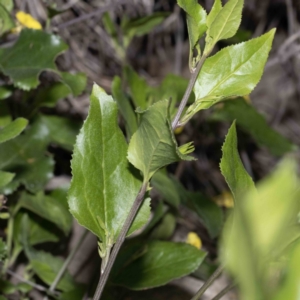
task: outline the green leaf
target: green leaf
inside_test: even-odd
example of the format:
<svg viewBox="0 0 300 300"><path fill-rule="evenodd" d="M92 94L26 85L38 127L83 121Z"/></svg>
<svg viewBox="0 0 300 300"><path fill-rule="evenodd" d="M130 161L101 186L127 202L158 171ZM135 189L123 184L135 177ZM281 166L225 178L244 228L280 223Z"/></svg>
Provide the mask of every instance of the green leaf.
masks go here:
<svg viewBox="0 0 300 300"><path fill-rule="evenodd" d="M220 165L221 172L225 179L233 195L236 205L238 205L247 192L253 191L253 194L256 189L253 181L245 169L240 158L237 147L237 141L236 126L234 122L230 128L226 137L222 150L223 153Z"/></svg>
<svg viewBox="0 0 300 300"><path fill-rule="evenodd" d="M0 130L0 143L2 143L14 138L20 134L26 127L29 121L23 118L17 118L17 119L10 123Z"/></svg>
<svg viewBox="0 0 300 300"><path fill-rule="evenodd" d="M35 193L43 188L44 186L52 176L54 162L51 157L46 157L45 153L48 143L48 128L39 122L34 122L31 126L26 129L25 133L15 138L4 143L0 144L0 170L7 171L7 172L16 173L16 175L10 184L0 191L5 194L12 193L20 184L24 184L25 186L30 192Z"/></svg>
<svg viewBox="0 0 300 300"><path fill-rule="evenodd" d="M0 188L3 188L4 187L12 181L15 175L15 173L6 172L2 171L0 171Z"/></svg>
<svg viewBox="0 0 300 300"><path fill-rule="evenodd" d="M21 31L20 36L16 43L10 48L1 49L0 56L0 68L2 72L13 80L15 86L25 90L29 90L38 86L39 82L38 77L42 71L49 70L56 72L57 70L54 61L57 56L64 51L67 50L67 46L58 36L39 30L25 29Z"/></svg>
<svg viewBox="0 0 300 300"><path fill-rule="evenodd" d="M64 292L60 295L59 300L71 300L69 299L76 300L82 300L84 298L85 290L82 286L80 286L76 285L78 286L74 289L67 292Z"/></svg>
<svg viewBox="0 0 300 300"><path fill-rule="evenodd" d="M205 54L209 54L212 50L216 43L221 40L226 39L233 37L236 33L240 25L242 16L242 12L244 0L229 0L224 7L220 9L221 4L219 0L214 6L211 15L208 19L208 28L206 41Z"/></svg>
<svg viewBox="0 0 300 300"><path fill-rule="evenodd" d="M64 261L57 257L55 257L49 253L42 251L35 251L32 247L25 252L27 256L30 261L30 265L39 278L47 284L51 285L55 278L57 274L63 265ZM57 289L66 292L76 289L76 284L71 276L67 270L57 285Z"/></svg>
<svg viewBox="0 0 300 300"><path fill-rule="evenodd" d="M124 74L129 86L130 91L132 99L134 103L135 107L139 107L143 110L147 108L147 99L148 89L149 89L145 79L144 79L137 74L131 67L128 66L124 68Z"/></svg>
<svg viewBox="0 0 300 300"><path fill-rule="evenodd" d="M127 150L127 144L123 135L117 124L117 103L98 86L94 85L91 97L91 101L89 114L77 138L71 163L73 176L69 193L68 199L71 212L80 224L91 231L100 238L103 255L104 256L116 240L132 205L136 197L141 186L141 181L130 166L126 158ZM129 231L129 234L143 226L148 220L150 212L148 199L142 207Z"/></svg>
<svg viewBox="0 0 300 300"><path fill-rule="evenodd" d="M166 213L163 217L159 224L153 229L150 235L150 239L161 240L167 240L171 238L173 234L176 227L176 217L171 213Z"/></svg>
<svg viewBox="0 0 300 300"><path fill-rule="evenodd" d="M247 42L232 46L223 49L214 56L207 59L196 81L194 89L196 100L194 104L189 107L184 117L182 118L181 123L185 123L197 112L203 109L207 109L216 103L226 98L234 96L240 96L249 95L260 80L270 51L275 31L274 29L260 37Z"/></svg>
<svg viewBox="0 0 300 300"><path fill-rule="evenodd" d="M120 43L120 37L118 33L118 30L116 25L113 21L108 12L106 12L105 14L104 12L102 19L103 25L105 29L109 35L111 39L111 44L114 48L115 51L119 58L121 62L124 61L125 61L126 53L125 55L126 50L124 48L124 44L122 43ZM128 43L131 41L129 40L125 41Z"/></svg>
<svg viewBox="0 0 300 300"><path fill-rule="evenodd" d="M11 96L12 94L12 89L8 86L1 86L0 89L0 100L3 100Z"/></svg>
<svg viewBox="0 0 300 300"><path fill-rule="evenodd" d="M35 101L36 105L43 107L55 107L58 101L72 94L76 96L80 95L84 90L86 86L86 82L87 80L86 75L82 73L77 73L75 74L60 72L61 77L60 82L57 82L47 87L38 90L37 94L35 97Z"/></svg>
<svg viewBox="0 0 300 300"><path fill-rule="evenodd" d="M118 107L125 121L126 133L129 140L131 137L137 129L138 126L136 116L133 110L133 108L129 100L123 92L122 93L121 81L120 77L116 76L115 76L113 81L112 84L112 94L118 105Z"/></svg>
<svg viewBox="0 0 300 300"><path fill-rule="evenodd" d="M214 4L210 12L207 17L206 22L208 28L210 29L213 22L218 14L222 9L222 4L221 0L215 0L214 3Z"/></svg>
<svg viewBox="0 0 300 300"><path fill-rule="evenodd" d="M152 230L155 225L160 221L166 212L167 211L167 207L165 206L164 205L162 201L159 201L159 202L154 212L153 213L151 220L148 223L144 229L142 234L145 235L151 230Z"/></svg>
<svg viewBox="0 0 300 300"><path fill-rule="evenodd" d="M136 168L142 171L144 178L144 182L147 182L154 174L159 169L167 165L180 160L193 160L194 158L190 156L182 154L179 150L172 130L170 124L168 113L168 101L164 100L156 103L153 105L146 111L142 113L140 126L131 139L128 150L128 159Z"/></svg>
<svg viewBox="0 0 300 300"><path fill-rule="evenodd" d="M43 218L55 224L59 228L67 235L72 227L72 218L69 212L65 207L64 204L60 203L57 199L46 195L41 191L35 195L31 195L24 192L19 200L18 205L31 211Z"/></svg>
<svg viewBox="0 0 300 300"><path fill-rule="evenodd" d="M51 142L62 147L67 150L72 151L76 140L76 137L80 130L81 122L75 121L68 118L61 117L57 116L43 115L39 116L41 124L45 125L49 132L49 138Z"/></svg>
<svg viewBox="0 0 300 300"><path fill-rule="evenodd" d="M282 285L276 293L272 300L284 300L288 299L293 300L297 300L299 297L299 290L300 274L300 270L298 267L300 264L300 242L298 241L292 248L290 252L288 261L287 266L285 272L286 276L285 280Z"/></svg>
<svg viewBox="0 0 300 300"><path fill-rule="evenodd" d="M135 290L140 290L164 285L173 280L187 275L196 270L205 258L206 253L190 245L181 243L154 241L139 243L139 256L135 254L135 257L130 257L124 260L124 252L133 253L133 248L137 254L138 250L136 244L125 247L119 257L117 257L114 276L112 279L113 283Z"/></svg>
<svg viewBox="0 0 300 300"><path fill-rule="evenodd" d="M10 111L8 106L7 101L0 101L0 127L3 127L11 123L12 119Z"/></svg>
<svg viewBox="0 0 300 300"><path fill-rule="evenodd" d="M10 282L12 281L0 279L0 292L6 295L10 295L15 293L19 291L23 293L24 294L29 292L32 290L32 286L29 285L25 283L21 283L23 282L17 284ZM3 300L8 300L8 299L1 296L0 295L0 300L5 299Z"/></svg>
<svg viewBox="0 0 300 300"><path fill-rule="evenodd" d="M167 13L163 12L155 12L150 15L145 17L128 20L124 19L121 25L122 30L124 35L124 45L126 49L134 36L142 36L150 32L155 27L161 24L165 19L168 15Z"/></svg>
<svg viewBox="0 0 300 300"><path fill-rule="evenodd" d="M264 116L257 111L253 106L248 104L244 99L225 101L222 108L215 110L212 116L212 120L220 120L234 122L232 121L236 120L238 126L240 126L244 131L249 133L259 145L267 147L270 152L275 155L280 156L286 153L297 149L296 145L293 144L283 136L268 125Z"/></svg>
<svg viewBox="0 0 300 300"><path fill-rule="evenodd" d="M170 204L176 208L178 208L181 201L179 192L178 191L177 186L177 182L168 176L166 172L164 172L161 170L154 174L154 175L151 181L151 184L158 192L163 198L165 200Z"/></svg>
<svg viewBox="0 0 300 300"><path fill-rule="evenodd" d="M200 218L207 229L211 238L216 238L220 233L223 226L223 213L221 208L215 203L211 200L204 196L199 193L194 193L190 192L187 194L188 198L188 205Z"/></svg>
<svg viewBox="0 0 300 300"><path fill-rule="evenodd" d="M297 194L298 186L297 170L295 161L285 160L280 165L271 175L258 184L257 189L257 193L250 191L244 196L239 206L234 209L234 214L225 228L223 239L223 251L221 251L223 262L238 281L241 292L241 298L246 300L259 299L267 299L274 290L273 284L274 282L274 263L278 263L278 253L277 249L282 243L286 244L286 232L291 229L291 225L297 223L297 215L299 211L299 198ZM235 257L239 257L238 261Z"/></svg>
<svg viewBox="0 0 300 300"><path fill-rule="evenodd" d="M23 248L22 241L23 237L23 233L22 226L23 222L28 222L27 227L27 232L26 236L28 244L32 246L35 245L46 242L57 242L59 239L59 234L53 224L43 218L41 218L32 213L24 213L24 211L19 211L14 218L13 235L14 246L13 251L12 257L11 259L15 260ZM23 220L24 217L27 220Z"/></svg>
<svg viewBox="0 0 300 300"><path fill-rule="evenodd" d="M70 90L71 92L75 97L80 95L84 90L86 86L87 82L87 77L85 73L81 73L81 72L74 74L73 74L66 72L60 72L61 80Z"/></svg>
<svg viewBox="0 0 300 300"><path fill-rule="evenodd" d="M9 12L5 6L0 2L0 35L1 35L13 28L15 24L14 23L13 19L11 17Z"/></svg>
<svg viewBox="0 0 300 300"><path fill-rule="evenodd" d="M6 243L1 239L3 238L0 238L0 261L4 261L6 259L7 255L7 247Z"/></svg>
<svg viewBox="0 0 300 300"><path fill-rule="evenodd" d="M0 4L5 7L5 9L9 12L11 12L14 6L13 1L14 0L0 0Z"/></svg>
<svg viewBox="0 0 300 300"><path fill-rule="evenodd" d="M201 5L199 5L197 0L177 0L178 4L187 14L187 26L189 35L190 49L190 57L189 62L190 66L190 70L194 70L201 56L201 51L199 43L200 38L201 38L207 29L206 20L207 15L206 12ZM192 54L196 51L196 57Z"/></svg>
<svg viewBox="0 0 300 300"><path fill-rule="evenodd" d="M175 104L177 104L183 97L188 85L188 80L184 77L173 74L167 74L169 75L165 76L161 83L158 87L151 87L151 88L148 95L149 101L149 102L154 103L159 101L163 99L172 99L172 103L171 103L174 108L170 106L170 110L172 113L172 108L175 112ZM190 96L188 102L190 103L194 102L194 95L192 92ZM174 82L176 82L175 86Z"/></svg>

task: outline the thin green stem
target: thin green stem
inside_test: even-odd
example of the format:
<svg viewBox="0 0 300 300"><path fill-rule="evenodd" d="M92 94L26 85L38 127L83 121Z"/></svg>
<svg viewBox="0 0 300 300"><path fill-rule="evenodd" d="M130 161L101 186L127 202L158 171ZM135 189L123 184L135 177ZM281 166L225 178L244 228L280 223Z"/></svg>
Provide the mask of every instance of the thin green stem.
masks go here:
<svg viewBox="0 0 300 300"><path fill-rule="evenodd" d="M8 221L7 238L7 251L8 257L5 262L3 269L3 270L5 273L10 264L11 253L12 249L13 232L14 222L14 216L15 215L11 214L9 219Z"/></svg>
<svg viewBox="0 0 300 300"><path fill-rule="evenodd" d="M142 185L142 186L135 200L127 217L111 253L109 261L107 263L106 267L104 271L100 277L96 291L94 295L93 300L99 300L103 292L106 283L118 253L126 237L128 231L140 207L143 202L144 197L147 190L148 182L147 182Z"/></svg>
<svg viewBox="0 0 300 300"><path fill-rule="evenodd" d="M216 270L208 279L198 291L191 300L200 300L200 299L205 292L212 284L216 279L222 272L223 270L223 266L219 266Z"/></svg>
<svg viewBox="0 0 300 300"><path fill-rule="evenodd" d="M48 291L51 295L54 292L56 287L65 273L68 267L74 256L80 247L82 243L86 237L88 233L87 229L86 231L85 229L80 238L69 254L63 265L56 276ZM45 295L44 300L48 300L48 296L46 296Z"/></svg>
<svg viewBox="0 0 300 300"><path fill-rule="evenodd" d="M236 284L234 283L231 284L226 287L215 296L212 300L218 300L220 299L225 295L232 289L234 288Z"/></svg>
<svg viewBox="0 0 300 300"><path fill-rule="evenodd" d="M181 101L177 112L176 115L173 120L172 124L172 128L173 130L176 129L177 126L181 116L191 94L198 76L198 75L200 72L208 55L203 54L203 55L198 63L196 68L190 79L188 86Z"/></svg>
<svg viewBox="0 0 300 300"><path fill-rule="evenodd" d="M46 292L47 290L47 288L43 286L30 281L25 279L21 276L14 272L9 269L8 270L7 268L6 273L14 277L20 281L21 282L25 283L42 292Z"/></svg>

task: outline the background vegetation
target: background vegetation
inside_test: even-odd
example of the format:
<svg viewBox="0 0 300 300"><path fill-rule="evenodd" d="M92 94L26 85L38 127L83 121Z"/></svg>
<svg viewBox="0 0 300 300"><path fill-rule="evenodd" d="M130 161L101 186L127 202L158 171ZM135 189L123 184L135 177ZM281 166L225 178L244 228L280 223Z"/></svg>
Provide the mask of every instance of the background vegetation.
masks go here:
<svg viewBox="0 0 300 300"><path fill-rule="evenodd" d="M118 119L121 128L129 140L138 127L138 121L132 117L133 109L139 107L144 110L159 100L172 98L172 104L179 103L187 86L192 64L185 12L173 1L82 1L0 0L1 35L0 46L0 153L1 233L0 254L2 269L0 292L4 299L81 299L92 295L99 278L100 259L95 236L87 232L74 221L69 211L67 196L71 178L70 161L77 134L87 116L94 82L115 98L120 113ZM234 37L219 42L213 51L260 36L273 28L277 28L272 50L262 80L251 95L221 103L199 113L188 123L175 131L179 146L194 140L196 160L179 162L159 171L151 180L151 221L126 243L113 270L104 299L190 299L218 267L223 259L229 261L228 273L219 277L205 295L208 300L240 278L239 289L242 299L265 299L265 294L271 299L297 299L290 286L299 281L299 275L287 270L299 262L299 243L294 243L282 257L289 257L284 263L260 261L260 256L281 253L292 242L297 240L300 232L296 220L299 215L298 194L293 194L299 182L294 170L300 155L297 147L300 143L299 105L300 93L299 53L300 7L298 1L287 0L265 1L246 0L240 29ZM262 207L254 194L249 193L240 209L239 229L224 241L220 238L224 223L237 200L239 184L233 181L226 169L238 169L252 188L253 183L248 174L257 182L267 177L257 190L271 200ZM287 160L272 174L275 167L283 156L292 152L293 162ZM209 12L213 1L198 1ZM238 292L234 290L223 299L237 299ZM273 207L277 208L269 213L275 218L267 218L263 213ZM220 162L223 154L223 159L233 159L230 166ZM242 252L248 259L251 253L257 253L257 258L243 260ZM65 261L69 269L58 278ZM230 252L219 253L221 242ZM226 152L226 146L235 150L238 136L238 151ZM148 274L140 277L140 270L150 269ZM192 94L188 102L192 104L195 99ZM261 233L261 228L272 228ZM221 151L229 128L226 143ZM260 228L257 220L263 220ZM250 233L247 228L255 228Z"/></svg>

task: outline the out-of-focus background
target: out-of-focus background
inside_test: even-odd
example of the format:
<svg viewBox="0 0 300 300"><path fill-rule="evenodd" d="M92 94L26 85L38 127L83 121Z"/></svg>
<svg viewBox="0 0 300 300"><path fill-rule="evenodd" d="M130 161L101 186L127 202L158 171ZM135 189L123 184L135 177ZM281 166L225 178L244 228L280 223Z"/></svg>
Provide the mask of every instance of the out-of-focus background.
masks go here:
<svg viewBox="0 0 300 300"><path fill-rule="evenodd" d="M15 0L15 11L25 11L45 25L47 17L47 6L62 12L52 19L49 30L59 34L69 46L69 50L57 58L59 70L84 72L88 78L88 89L79 97L70 96L59 103L55 109L56 114L82 120L87 116L89 105L89 94L94 81L109 93L114 75L121 75L123 62L115 50L114 42L105 29L103 22L103 14L108 11L114 23L119 25L123 17L133 18L147 16L159 11L169 13L164 21L153 29L150 34L134 38L130 45L126 54L127 61L141 77L145 78L148 84L154 86L159 85L167 74L173 73L188 79L190 75L188 64L189 46L185 14L177 5L175 0ZM300 146L300 0L245 0L242 24L238 34L233 38L218 44L219 49L260 35L275 27L277 28L274 44L262 79L252 94L246 100L265 116L268 124L295 144ZM199 162L186 163L176 169L177 175L188 189L199 190L211 197L216 197L228 188L219 170L220 150L228 129L228 123L212 121L211 110L202 112L191 123L187 124L178 138L181 143L194 139ZM239 132L239 146L242 159L249 173L257 181L269 173L279 159L281 155L272 155L266 147L259 147L247 133ZM163 287L143 292L120 292L124 299L189 299L197 290L201 281L192 275ZM72 274L77 274L76 279L87 283L98 263L95 237L90 236L77 255L70 268ZM183 210L182 214L188 221L178 223L172 240L179 240L191 230L201 232L201 224L188 213ZM217 245L216 241L210 241L205 232L201 235L205 247L209 252L212 260L216 257ZM63 171L68 168L61 167L61 171L49 184L50 188L70 179L70 175ZM223 276L210 289L207 296L212 296L226 285L227 278ZM200 4L209 11L214 0L200 0ZM75 226L73 236L70 242L70 248L82 228ZM223 299L237 299L234 292L228 295ZM68 163L71 156L66 156Z"/></svg>

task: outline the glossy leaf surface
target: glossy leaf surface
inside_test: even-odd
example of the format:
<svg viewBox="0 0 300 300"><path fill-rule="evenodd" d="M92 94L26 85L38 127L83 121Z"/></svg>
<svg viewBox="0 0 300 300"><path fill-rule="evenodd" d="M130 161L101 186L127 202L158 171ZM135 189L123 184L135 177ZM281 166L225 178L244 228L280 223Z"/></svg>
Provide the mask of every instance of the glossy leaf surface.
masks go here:
<svg viewBox="0 0 300 300"><path fill-rule="evenodd" d="M72 172L73 176L68 198L70 210L79 223L91 231L100 238L104 248L108 248L112 246L120 232L122 226L137 195L142 183L130 166L126 158L127 150L127 144L123 135L117 124L117 103L98 86L94 85L91 97L91 101L89 114L77 138L72 161ZM130 230L129 234L142 226L147 222L150 213L149 202L145 201Z"/></svg>
<svg viewBox="0 0 300 300"><path fill-rule="evenodd" d="M180 243L156 241L137 244L135 244L126 246L117 259L112 280L115 284L124 286L131 289L138 290L160 286L165 284L177 278L182 277L191 273L197 269L205 258L206 253L188 244Z"/></svg>
<svg viewBox="0 0 300 300"><path fill-rule="evenodd" d="M144 182L148 181L158 169L174 162L181 160L193 160L193 157L181 153L178 147L172 131L170 125L168 113L168 100L158 102L153 105L146 111L141 113L141 121L138 129L131 139L128 150L128 159L137 169L141 170L144 176ZM189 152L193 151L192 147Z"/></svg>
<svg viewBox="0 0 300 300"><path fill-rule="evenodd" d="M208 28L206 42L207 42L206 49L206 53L209 53L217 42L221 40L226 39L233 37L236 33L240 25L242 16L242 11L244 0L229 0L220 10L220 1L216 1L211 15L208 19Z"/></svg>
<svg viewBox="0 0 300 300"><path fill-rule="evenodd" d="M223 107L214 111L212 118L214 120L221 120L233 122L235 119L238 126L251 135L259 145L267 147L272 154L280 156L288 152L295 150L296 146L275 130L267 124L265 117L261 114L251 105L250 105L240 98L241 99L226 101Z"/></svg>
<svg viewBox="0 0 300 300"><path fill-rule="evenodd" d="M37 87L39 83L38 77L41 72L47 70L56 71L56 66L54 62L55 58L61 53L67 49L67 45L57 36L39 30L23 29L19 38L13 46L9 48L1 49L0 54L0 68L3 73L11 78L16 86L22 89L27 90Z"/></svg>
<svg viewBox="0 0 300 300"><path fill-rule="evenodd" d="M222 4L221 0L215 0L212 8L207 17L206 22L208 28L210 29L212 24L214 21L216 17L221 10L222 8Z"/></svg>
<svg viewBox="0 0 300 300"><path fill-rule="evenodd" d="M240 96L249 95L260 80L271 48L275 30L271 31L258 38L236 45L225 48L220 51L215 55L207 59L196 81L194 89L196 99L195 103L188 108L187 112L180 122L185 123L197 112L202 109L208 109L214 104L226 98L234 96Z"/></svg>
<svg viewBox="0 0 300 300"><path fill-rule="evenodd" d="M226 137L222 150L223 153L220 165L221 172L225 179L234 197L235 204L239 204L241 200L245 195L246 193L251 191L255 192L255 187L254 183L252 179L245 169L239 155L237 147L237 141L236 126L234 122L230 128Z"/></svg>
<svg viewBox="0 0 300 300"><path fill-rule="evenodd" d="M243 96L249 94L254 88L261 78L263 71L266 62L271 48L275 30L271 30L271 31L259 37L247 42L225 48L212 57L207 59L199 75L194 89L197 100L207 97L216 97L225 98L231 96Z"/></svg>
<svg viewBox="0 0 300 300"><path fill-rule="evenodd" d="M201 56L201 51L199 43L200 38L202 37L205 32L207 28L206 21L206 12L201 5L199 5L197 0L178 0L177 2L180 7L187 13L187 24L189 36L190 48L190 70L194 69L199 60ZM192 57L195 50L197 53L195 58Z"/></svg>
<svg viewBox="0 0 300 300"><path fill-rule="evenodd" d="M0 130L0 143L2 143L14 138L20 134L26 127L28 123L29 122L25 119L23 118L19 118L10 123Z"/></svg>

